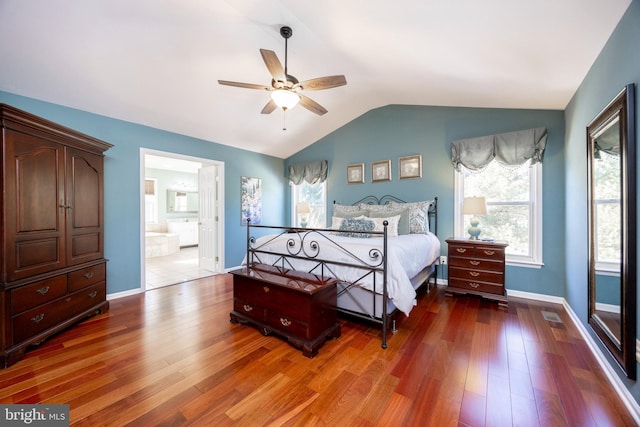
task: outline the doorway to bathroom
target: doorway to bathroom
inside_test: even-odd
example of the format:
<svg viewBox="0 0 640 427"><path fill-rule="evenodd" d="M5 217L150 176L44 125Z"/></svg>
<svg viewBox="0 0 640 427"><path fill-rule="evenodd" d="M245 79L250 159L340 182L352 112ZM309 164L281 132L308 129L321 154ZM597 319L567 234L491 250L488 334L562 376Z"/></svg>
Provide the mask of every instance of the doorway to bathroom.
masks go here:
<svg viewBox="0 0 640 427"><path fill-rule="evenodd" d="M141 286L147 290L209 276L223 272L223 223L224 202L223 191L224 164L218 161L147 149L140 149L141 171Z"/></svg>

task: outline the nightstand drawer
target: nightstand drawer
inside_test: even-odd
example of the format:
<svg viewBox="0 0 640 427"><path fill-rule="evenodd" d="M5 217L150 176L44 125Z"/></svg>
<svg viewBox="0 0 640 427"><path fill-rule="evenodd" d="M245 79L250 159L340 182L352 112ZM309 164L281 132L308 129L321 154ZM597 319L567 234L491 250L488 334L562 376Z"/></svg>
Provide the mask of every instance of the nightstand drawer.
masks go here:
<svg viewBox="0 0 640 427"><path fill-rule="evenodd" d="M488 259L500 260L504 260L505 256L505 252L504 248L489 247L483 246L479 246L475 248L475 257L479 258Z"/></svg>
<svg viewBox="0 0 640 427"><path fill-rule="evenodd" d="M449 249L450 257L456 256L469 257L475 257L475 247L467 245L457 245L449 242Z"/></svg>
<svg viewBox="0 0 640 427"><path fill-rule="evenodd" d="M504 295L504 290L503 286L496 284L487 283L479 281L467 280L463 279L449 278L449 285L459 289L471 291L491 294L498 295Z"/></svg>
<svg viewBox="0 0 640 427"><path fill-rule="evenodd" d="M464 279L474 281L479 281L500 284L504 284L503 279L504 277L502 273L471 269L460 268L454 267L450 267L449 272L449 278L455 278Z"/></svg>
<svg viewBox="0 0 640 427"><path fill-rule="evenodd" d="M500 261L494 260L488 260L476 258L451 257L449 261L450 268L453 267L460 267L470 269L489 271L502 272L504 269L504 263Z"/></svg>

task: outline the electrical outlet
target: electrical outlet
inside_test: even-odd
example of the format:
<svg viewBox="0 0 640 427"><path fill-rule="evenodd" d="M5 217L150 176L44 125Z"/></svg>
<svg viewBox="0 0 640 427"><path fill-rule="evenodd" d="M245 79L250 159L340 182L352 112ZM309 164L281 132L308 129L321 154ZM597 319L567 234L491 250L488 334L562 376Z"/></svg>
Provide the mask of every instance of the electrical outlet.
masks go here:
<svg viewBox="0 0 640 427"><path fill-rule="evenodd" d="M447 263L447 256L441 256L440 259L440 264L442 265L446 265Z"/></svg>

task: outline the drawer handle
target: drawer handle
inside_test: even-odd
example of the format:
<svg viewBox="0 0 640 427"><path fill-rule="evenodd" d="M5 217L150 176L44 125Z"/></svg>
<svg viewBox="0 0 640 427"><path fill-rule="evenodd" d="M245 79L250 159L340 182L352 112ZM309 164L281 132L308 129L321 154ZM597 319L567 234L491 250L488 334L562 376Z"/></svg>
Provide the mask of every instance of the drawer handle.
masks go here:
<svg viewBox="0 0 640 427"><path fill-rule="evenodd" d="M44 319L45 315L42 313L41 313L32 318L31 319L33 323L38 324Z"/></svg>
<svg viewBox="0 0 640 427"><path fill-rule="evenodd" d="M466 249L464 248L456 248L456 251L459 253L465 253L466 251Z"/></svg>
<svg viewBox="0 0 640 427"><path fill-rule="evenodd" d="M267 286L263 287L265 293L268 293L270 291L269 287L265 287Z"/></svg>
<svg viewBox="0 0 640 427"><path fill-rule="evenodd" d="M481 263L479 261L471 260L469 261L471 265L477 266Z"/></svg>
<svg viewBox="0 0 640 427"><path fill-rule="evenodd" d="M477 283L471 282L473 283L469 283L469 285L473 288L478 288L480 285Z"/></svg>
<svg viewBox="0 0 640 427"><path fill-rule="evenodd" d="M90 298L95 298L97 295L98 294L97 291L93 290L95 291L92 291L89 295Z"/></svg>
<svg viewBox="0 0 640 427"><path fill-rule="evenodd" d="M472 271L468 273L473 277L477 277L481 274L478 272Z"/></svg>
<svg viewBox="0 0 640 427"><path fill-rule="evenodd" d="M90 279L94 277L94 273L93 272L89 272L84 275L84 276L86 279Z"/></svg>
<svg viewBox="0 0 640 427"><path fill-rule="evenodd" d="M491 250L484 250L484 252L485 254L490 256L495 254L495 251Z"/></svg>
<svg viewBox="0 0 640 427"><path fill-rule="evenodd" d="M245 304L244 306L243 304L243 309L247 312L249 312L253 310L253 307L251 305Z"/></svg>
<svg viewBox="0 0 640 427"><path fill-rule="evenodd" d="M287 327L291 325L291 321L285 318L280 318L280 321L283 326Z"/></svg>
<svg viewBox="0 0 640 427"><path fill-rule="evenodd" d="M41 295L44 295L49 291L50 287L48 286L43 286L43 287L36 290L37 293Z"/></svg>

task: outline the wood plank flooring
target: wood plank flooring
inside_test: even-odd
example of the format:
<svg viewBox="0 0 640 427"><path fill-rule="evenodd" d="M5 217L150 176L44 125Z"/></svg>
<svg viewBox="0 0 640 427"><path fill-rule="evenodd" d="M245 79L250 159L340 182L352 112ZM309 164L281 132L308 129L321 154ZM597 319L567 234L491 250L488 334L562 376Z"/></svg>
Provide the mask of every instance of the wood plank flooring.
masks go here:
<svg viewBox="0 0 640 427"><path fill-rule="evenodd" d="M343 426L627 426L635 425L561 306L512 298L506 310L489 301L468 297L445 297L442 288L421 296L410 317L399 317L397 334L390 335L388 350L381 350L378 328L342 319L342 337L327 342L313 360L302 356L301 352L277 337L265 337L252 327L229 323L232 302L231 276L224 274L154 290L112 301L109 313L91 318L57 335L27 353L26 358L0 373L0 403L69 403L72 426L228 425ZM541 310L558 313L563 323L544 321Z"/></svg>

